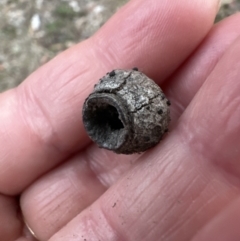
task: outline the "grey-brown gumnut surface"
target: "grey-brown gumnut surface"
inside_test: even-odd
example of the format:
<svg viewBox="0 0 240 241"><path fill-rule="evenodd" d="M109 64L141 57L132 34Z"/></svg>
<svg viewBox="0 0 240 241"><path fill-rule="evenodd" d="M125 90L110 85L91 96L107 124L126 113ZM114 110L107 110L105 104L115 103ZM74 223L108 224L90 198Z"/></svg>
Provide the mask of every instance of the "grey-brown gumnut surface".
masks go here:
<svg viewBox="0 0 240 241"><path fill-rule="evenodd" d="M136 69L131 70L114 70L106 75L95 85L94 90L85 101L83 108L83 122L86 130L89 136L99 147L114 151L115 153L124 154L140 153L156 145L161 140L163 135L167 130L170 120L170 112L169 108L170 102L156 83L145 75Z"/></svg>

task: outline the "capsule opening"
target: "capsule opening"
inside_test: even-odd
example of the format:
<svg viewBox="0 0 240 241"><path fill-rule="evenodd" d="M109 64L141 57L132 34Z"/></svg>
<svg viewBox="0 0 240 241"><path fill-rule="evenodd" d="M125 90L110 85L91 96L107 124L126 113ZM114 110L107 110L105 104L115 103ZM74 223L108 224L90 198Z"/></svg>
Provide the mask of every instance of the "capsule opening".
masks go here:
<svg viewBox="0 0 240 241"><path fill-rule="evenodd" d="M107 93L94 93L88 98L84 104L83 111L83 120L84 126L90 138L100 147L105 148L111 150L118 151L126 141L127 138L129 138L129 126L128 117L123 114L127 112L125 108L125 103L117 96L113 94Z"/></svg>
<svg viewBox="0 0 240 241"><path fill-rule="evenodd" d="M89 119L92 120L94 125L99 127L99 130L102 130L102 132L106 132L119 130L124 128L124 126L120 119L119 120L119 115L117 110L114 106L108 105L103 105L99 106L96 106L96 107L92 114L93 114L93 118Z"/></svg>

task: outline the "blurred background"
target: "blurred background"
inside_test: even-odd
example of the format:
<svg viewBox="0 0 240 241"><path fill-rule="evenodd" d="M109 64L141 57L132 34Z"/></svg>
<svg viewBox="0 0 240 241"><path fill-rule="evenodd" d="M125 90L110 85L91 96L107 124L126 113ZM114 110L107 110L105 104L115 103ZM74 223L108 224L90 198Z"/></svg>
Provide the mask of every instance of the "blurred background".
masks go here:
<svg viewBox="0 0 240 241"><path fill-rule="evenodd" d="M106 22L108 18L118 10L122 6L129 0L53 0L49 1L45 0L0 0L0 92L4 91L17 85L22 81L32 72L40 66L48 61L60 52L84 39L88 38L94 33ZM216 19L216 22L240 10L240 0L223 0L223 5Z"/></svg>

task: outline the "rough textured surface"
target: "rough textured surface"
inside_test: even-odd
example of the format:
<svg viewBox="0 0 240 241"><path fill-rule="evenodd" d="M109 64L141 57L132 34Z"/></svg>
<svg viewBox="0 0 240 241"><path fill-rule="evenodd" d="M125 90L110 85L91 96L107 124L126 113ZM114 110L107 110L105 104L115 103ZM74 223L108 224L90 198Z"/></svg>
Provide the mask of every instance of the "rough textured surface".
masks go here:
<svg viewBox="0 0 240 241"><path fill-rule="evenodd" d="M95 85L93 93L86 99L83 109L83 122L87 132L92 140L97 143L99 147L109 149L117 153L130 154L137 152L142 152L156 145L161 139L163 135L167 130L170 119L169 102L157 84L142 73L136 70L114 70L102 78L99 83Z"/></svg>

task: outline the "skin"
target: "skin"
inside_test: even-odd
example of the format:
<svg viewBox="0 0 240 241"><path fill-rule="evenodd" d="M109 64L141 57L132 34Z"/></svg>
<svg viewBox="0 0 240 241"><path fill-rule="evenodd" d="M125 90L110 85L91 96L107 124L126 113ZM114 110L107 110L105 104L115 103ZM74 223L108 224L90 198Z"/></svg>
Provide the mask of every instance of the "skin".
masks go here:
<svg viewBox="0 0 240 241"><path fill-rule="evenodd" d="M24 220L33 231L38 240L63 241L89 240L140 241L213 241L238 241L240 237L239 225L240 219L240 134L240 83L239 79L240 73L240 15L233 16L214 26L213 23L219 4L217 0L186 0L182 1L168 0L132 0L115 15L101 30L88 40L62 53L30 76L18 88L0 94L0 231L1 241L31 241L35 240L24 224ZM84 101L100 77L115 68L131 68L135 66L152 78L161 86L172 103L171 109L172 121L169 133L159 145L141 155L118 155L98 148L89 140L82 125L81 108Z"/></svg>

